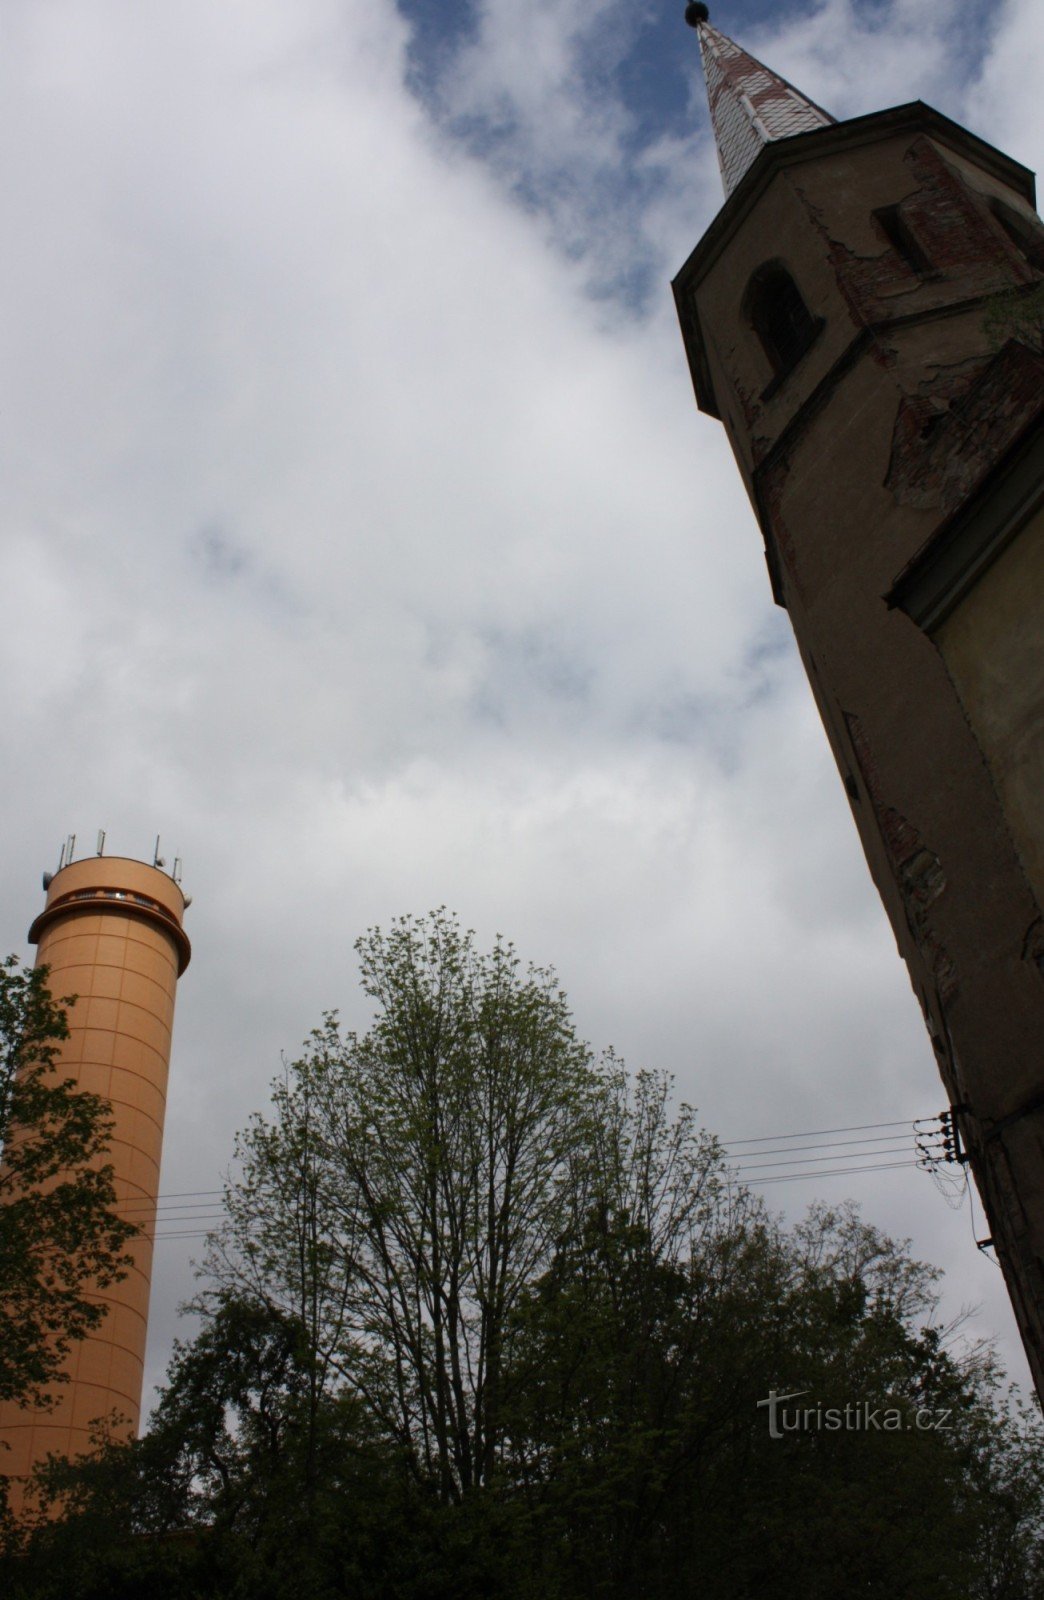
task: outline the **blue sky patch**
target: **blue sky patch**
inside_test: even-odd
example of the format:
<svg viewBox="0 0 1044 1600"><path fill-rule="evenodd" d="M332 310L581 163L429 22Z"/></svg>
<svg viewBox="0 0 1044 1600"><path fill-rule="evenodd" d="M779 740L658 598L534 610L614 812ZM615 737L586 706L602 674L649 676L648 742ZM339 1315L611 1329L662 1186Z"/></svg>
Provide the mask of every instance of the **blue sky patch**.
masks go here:
<svg viewBox="0 0 1044 1600"><path fill-rule="evenodd" d="M615 301L630 314L643 315L657 301L669 267L645 233L651 208L670 176L649 154L659 145L682 144L707 127L708 111L701 85L697 39L685 24L683 0L651 0L645 4L615 0L587 15L562 6L559 61L554 59L546 80L497 80L503 65L492 51L493 74L487 77L481 57L486 29L504 25L505 16L488 10L484 0L395 0L401 14L410 21L409 84L441 131L491 170L519 205L546 219L549 236L565 256L589 263L591 295ZM945 5L935 20L940 41L933 83L902 82L879 100L882 106L922 95L959 120L965 88L978 74L997 16L985 10L962 9L959 29L948 25ZM811 20L827 6L766 0L733 0L710 7L713 22L773 65L770 33ZM897 0L857 0L845 16L829 7L831 37L841 24L849 51L857 52L860 38L881 34L903 9ZM553 6L534 15L534 36L556 20ZM569 130L564 147L557 148L548 115ZM870 107L830 103L828 109L842 118ZM624 234L629 235L626 266L614 259ZM814 74L796 86L816 98Z"/></svg>

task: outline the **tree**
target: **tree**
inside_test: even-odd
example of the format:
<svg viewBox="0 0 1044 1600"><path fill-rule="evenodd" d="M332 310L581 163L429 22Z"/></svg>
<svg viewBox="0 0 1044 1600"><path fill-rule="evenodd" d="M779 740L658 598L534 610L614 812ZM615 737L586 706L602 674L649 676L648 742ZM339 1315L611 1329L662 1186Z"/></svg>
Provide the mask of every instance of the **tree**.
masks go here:
<svg viewBox="0 0 1044 1600"><path fill-rule="evenodd" d="M61 1519L42 1516L26 1545L0 1561L0 1589L13 1600L134 1600L144 1592L161 1600L189 1595L224 1600L437 1600L457 1600L489 1590L490 1575L504 1569L503 1523L493 1506L446 1507L412 1471L357 1398L344 1390L313 1405L308 1332L291 1318L250 1299L220 1295L195 1340L176 1346L168 1377L145 1437L127 1443L98 1440L95 1453L74 1463L53 1460L37 1481L44 1506L61 1507Z"/></svg>
<svg viewBox="0 0 1044 1600"><path fill-rule="evenodd" d="M364 989L379 1009L368 1035L343 1034L331 1015L277 1089L278 1126L257 1117L240 1144L241 1176L227 1190L227 1225L215 1242L207 1268L222 1287L259 1293L303 1318L322 1373L349 1385L445 1502L455 1501L491 1478L502 1439L501 1392L506 1322L529 1280L547 1264L570 1212L573 1180L594 1127L603 1078L576 1032L552 972L531 968L523 975L512 947L499 939L487 956L476 951L474 937L441 910L425 920L400 919L387 934L375 928L357 943ZM261 1196L284 1204L258 1208Z"/></svg>
<svg viewBox="0 0 1044 1600"><path fill-rule="evenodd" d="M46 1405L48 1385L62 1378L61 1365L71 1346L98 1324L106 1312L92 1293L120 1279L128 1263L124 1248L137 1229L116 1215L112 1168L103 1162L112 1123L105 1102L59 1077L59 1045L69 1035L63 1006L73 1004L72 997L56 1004L48 991L46 966L23 972L13 956L0 965L0 1399Z"/></svg>
<svg viewBox="0 0 1044 1600"><path fill-rule="evenodd" d="M1039 351L1044 343L1044 284L1038 282L1032 285L1024 285L993 297L987 301L982 325L993 349L998 350L1010 340L1016 340Z"/></svg>
<svg viewBox="0 0 1044 1600"><path fill-rule="evenodd" d="M0 1580L20 1600L116 1600L143 1592L234 1600L386 1600L671 1600L697 1593L709 1600L832 1600L839 1594L1039 1600L1044 1593L1044 1473L1040 1416L1006 1401L989 1356L936 1325L937 1275L846 1206L815 1208L789 1228L739 1185L690 1107L672 1108L668 1078L591 1057L549 972L523 972L502 940L485 956L444 912L360 940L364 984L378 1011L364 1039L328 1021L276 1084L273 1111L247 1128L199 1302L201 1332L178 1351L147 1437L49 1474L66 1518L42 1527ZM808 1412L766 1412L773 1390ZM864 1406L899 1423L862 1422Z"/></svg>
<svg viewBox="0 0 1044 1600"><path fill-rule="evenodd" d="M338 1391L348 1335L354 1268L327 1201L333 1176L322 1139L322 1124L308 1076L289 1066L273 1087L271 1117L256 1115L236 1143L238 1176L225 1189L226 1225L209 1240L208 1275L212 1285L195 1306L205 1317L208 1328L234 1304L257 1306L270 1322L297 1330L300 1414L307 1419L301 1490L309 1498L316 1488L318 1423L324 1402Z"/></svg>
<svg viewBox="0 0 1044 1600"><path fill-rule="evenodd" d="M752 1201L720 1189L691 1255L672 1255L628 1205L602 1204L517 1308L516 1367L507 1374L513 1456L505 1471L525 1495L532 1521L533 1595L655 1598L695 1593L722 1600L772 1593L784 1600L830 1600L841 1592L884 1596L953 1594L997 1600L1044 1594L1044 1499L1039 1461L1044 1436L1037 1411L1022 1413L999 1397L993 1365L984 1351L949 1352L945 1331L933 1325L936 1275L847 1207L815 1207L789 1231ZM799 1395L773 1438L763 1405L772 1391ZM626 1166L647 1172L648 1141L635 1140Z"/></svg>

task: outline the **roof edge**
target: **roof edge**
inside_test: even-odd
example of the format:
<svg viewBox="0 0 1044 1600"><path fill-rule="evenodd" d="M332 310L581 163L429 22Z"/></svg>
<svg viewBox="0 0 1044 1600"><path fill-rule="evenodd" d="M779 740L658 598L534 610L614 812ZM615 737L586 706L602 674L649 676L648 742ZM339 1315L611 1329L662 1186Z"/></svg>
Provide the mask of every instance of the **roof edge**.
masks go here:
<svg viewBox="0 0 1044 1600"><path fill-rule="evenodd" d="M671 282L676 294L707 271L778 170L854 146L871 144L904 131L928 132L960 153L966 154L1016 191L1036 209L1035 173L927 103L917 100L769 142L725 202Z"/></svg>

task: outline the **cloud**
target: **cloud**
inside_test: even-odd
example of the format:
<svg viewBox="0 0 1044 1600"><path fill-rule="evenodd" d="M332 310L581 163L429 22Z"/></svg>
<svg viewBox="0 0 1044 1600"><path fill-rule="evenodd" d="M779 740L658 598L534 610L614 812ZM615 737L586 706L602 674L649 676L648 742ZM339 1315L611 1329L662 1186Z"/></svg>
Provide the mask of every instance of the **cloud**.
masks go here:
<svg viewBox="0 0 1044 1600"><path fill-rule="evenodd" d="M1033 167L1039 156L1044 130L1044 119L1039 90L1044 64L1044 18L1030 0L1009 0L1000 10L997 25L968 98L968 117L976 131L982 130L1007 153Z"/></svg>
<svg viewBox="0 0 1044 1600"><path fill-rule="evenodd" d="M8 850L0 854L5 948L20 948L62 838L106 826L112 851L147 856L157 831L184 860L194 961L181 982L163 1183L171 1191L215 1188L239 1128L325 1006L366 1025L350 947L364 926L447 902L487 940L502 929L530 959L556 964L587 1038L677 1073L680 1088L726 1137L907 1117L940 1109L934 1065L781 614L772 606L756 527L719 427L696 415L666 283L721 202L705 126L641 117L624 81L651 36L641 8L563 0L482 6L417 92L418 29L386 0L186 0L159 13L118 0L10 4L0 89L6 176L1 503L6 533L0 607ZM962 54L966 9L943 4L866 11L835 3L745 37L830 107L847 112L937 89ZM872 1215L961 1271L1013 1348L999 1278L919 1173L861 1192ZM1029 9L1007 6L980 69L944 91L1008 122L1013 150L1037 116L1018 50L1038 26ZM149 1373L161 1376L192 1241L161 1245ZM682 29L676 56L651 62L672 108L701 93L691 38ZM812 1188L771 1194L796 1206Z"/></svg>
<svg viewBox="0 0 1044 1600"><path fill-rule="evenodd" d="M973 50L983 35L984 18L972 16L957 0L896 0L889 4L865 4L850 0L824 0L795 15L782 8L744 41L746 47L840 119L915 99L924 99L949 112L973 69Z"/></svg>

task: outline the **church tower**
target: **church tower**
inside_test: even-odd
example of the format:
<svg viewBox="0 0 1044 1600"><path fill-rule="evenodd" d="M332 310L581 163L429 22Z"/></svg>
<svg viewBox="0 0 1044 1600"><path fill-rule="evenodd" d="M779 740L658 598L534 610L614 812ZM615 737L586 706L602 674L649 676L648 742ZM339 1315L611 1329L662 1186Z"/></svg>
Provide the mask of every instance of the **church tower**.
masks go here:
<svg viewBox="0 0 1044 1600"><path fill-rule="evenodd" d="M698 35L727 200L673 283L699 409L722 420L761 527L773 596L787 610L873 878L889 915L980 1192L1039 1391L1044 1394L1044 370L1041 332L1044 229L1036 213L1031 172L920 101L839 122L719 32L702 4L689 4L685 16Z"/></svg>
<svg viewBox="0 0 1044 1600"><path fill-rule="evenodd" d="M0 1471L8 1480L9 1503L16 1516L24 1509L28 1476L51 1453L70 1458L89 1451L94 1424L108 1422L115 1436L135 1437L140 1419L153 1248L176 983L190 961L190 944L181 924L187 900L175 878L155 864L101 855L102 835L98 855L73 861L73 838L63 852L61 870L45 876L46 904L29 929L29 941L37 945L37 964L49 967L48 986L53 997L76 996L67 1014L69 1037L59 1049L56 1072L109 1103L113 1127L105 1160L112 1166L119 1214L141 1229L126 1248L131 1264L124 1278L95 1293L107 1308L104 1319L71 1349L65 1363L65 1381L53 1384L49 1407L21 1407L11 1402L0 1405Z"/></svg>

